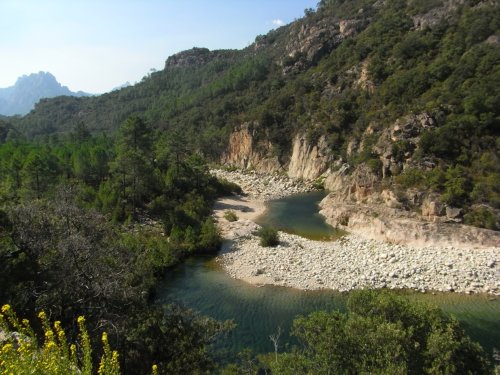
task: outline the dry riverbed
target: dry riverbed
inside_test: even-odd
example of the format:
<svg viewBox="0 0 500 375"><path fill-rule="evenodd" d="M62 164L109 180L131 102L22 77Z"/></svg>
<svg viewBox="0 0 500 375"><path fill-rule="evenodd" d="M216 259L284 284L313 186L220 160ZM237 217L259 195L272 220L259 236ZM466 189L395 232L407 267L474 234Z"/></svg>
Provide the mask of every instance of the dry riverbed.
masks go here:
<svg viewBox="0 0 500 375"><path fill-rule="evenodd" d="M265 211L265 200L311 190L311 187L285 177L222 171L215 171L214 174L239 184L248 195L221 199L216 204L214 214L226 239L223 250L218 259L231 276L258 285L271 284L303 289L332 289L342 291L364 288L412 289L422 291L452 291L464 293L487 293L500 296L499 248L463 249L436 246L416 247L397 245L366 239L352 234L333 242L312 241L298 236L280 232L280 245L274 248L260 246L258 237L253 234L258 227L253 221ZM239 218L236 222L229 222L223 218L225 210L233 210Z"/></svg>

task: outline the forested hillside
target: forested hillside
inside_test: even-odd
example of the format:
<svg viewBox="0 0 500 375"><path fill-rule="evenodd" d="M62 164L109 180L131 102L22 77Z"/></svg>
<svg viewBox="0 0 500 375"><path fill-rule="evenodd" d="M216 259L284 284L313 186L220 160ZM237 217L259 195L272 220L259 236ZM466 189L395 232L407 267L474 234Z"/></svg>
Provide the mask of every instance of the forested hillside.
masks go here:
<svg viewBox="0 0 500 375"><path fill-rule="evenodd" d="M168 57L164 70L150 74L134 86L97 97L87 98L62 97L43 101L25 118L10 121L29 138L41 138L67 133L82 123L93 133L112 134L129 115L140 114L150 126L169 136L181 137L191 150L217 162L227 150L230 134L244 125L252 136L253 145L259 158L275 158L274 167L286 169L290 161L294 137L301 136L312 145L320 143L327 158L318 175L347 161L353 167L366 163L377 179L408 189L412 187L440 195L444 204L466 208L469 215L465 222L493 229L497 227L499 202L498 138L499 120L499 29L500 11L497 1L422 1L324 0L319 3L317 10L307 9L303 18L258 37L253 44L242 50L218 51L196 48Z"/></svg>
<svg viewBox="0 0 500 375"><path fill-rule="evenodd" d="M231 325L214 321L177 306L160 307L154 304L156 284L167 270L187 256L198 253L207 254L218 250L221 238L210 215L214 199L220 195L228 194L238 187L219 181L208 173L208 167L199 156L186 154L182 143L159 136L139 118L133 116L121 126L114 139L104 136L92 136L83 125L54 142L28 142L10 129L7 141L0 146L0 301L13 306L20 315L33 320L40 310L66 327L68 340L74 341L78 333L74 325L78 316L85 316L92 346L96 344L104 331L108 332L109 343L120 352L120 361L125 373L146 373L155 362L169 373L188 373L213 369L214 363L207 351L208 345ZM0 320L0 342L5 340L6 321ZM2 355L0 365L3 372L4 359ZM19 368L13 373L24 373Z"/></svg>

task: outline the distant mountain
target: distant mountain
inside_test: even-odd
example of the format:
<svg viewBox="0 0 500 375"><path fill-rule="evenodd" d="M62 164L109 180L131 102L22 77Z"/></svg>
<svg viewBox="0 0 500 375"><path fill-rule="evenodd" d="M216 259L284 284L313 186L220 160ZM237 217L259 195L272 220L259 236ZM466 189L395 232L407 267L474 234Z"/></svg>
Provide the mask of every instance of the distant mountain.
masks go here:
<svg viewBox="0 0 500 375"><path fill-rule="evenodd" d="M128 81L123 84L113 88L111 91L111 92L113 91L117 91L122 89L125 88L132 86L132 84Z"/></svg>
<svg viewBox="0 0 500 375"><path fill-rule="evenodd" d="M28 75L24 75L18 78L14 86L4 88L0 88L0 115L4 115L8 116L15 115L24 115L34 108L34 106L41 98L51 98L59 96L75 96L79 97L92 95L81 91L73 92L67 87L61 85L51 73L47 72L40 72Z"/></svg>

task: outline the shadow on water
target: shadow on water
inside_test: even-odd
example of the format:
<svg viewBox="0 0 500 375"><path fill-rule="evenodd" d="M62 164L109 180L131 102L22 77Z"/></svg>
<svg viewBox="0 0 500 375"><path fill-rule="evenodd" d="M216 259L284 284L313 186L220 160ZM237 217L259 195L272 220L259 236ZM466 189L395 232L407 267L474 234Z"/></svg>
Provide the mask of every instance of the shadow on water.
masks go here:
<svg viewBox="0 0 500 375"><path fill-rule="evenodd" d="M182 264L168 272L158 291L159 302L175 302L219 320L233 319L237 326L220 345L219 349L225 350L227 358L246 348L250 348L257 352L269 352L273 350L269 336L277 331L277 327L281 326L283 333L281 343L289 342L288 332L294 318L298 315L305 315L317 310L345 310L345 306L347 295L332 291L302 291L289 288L268 286L258 287L230 278L212 257L195 257L187 260ZM493 348L498 348L500 340L500 299L483 295L474 295L470 296L450 293L425 294L414 292L399 292L415 300L423 301L437 305L446 312L455 315L463 324L468 334L475 340L480 342L487 351L492 352ZM273 220L294 221L317 213L317 204L324 193L315 192L300 197L284 198L287 202L293 198L292 203L282 204L276 201L266 215L271 215ZM294 230L302 232L306 224L306 232L311 232L309 219Z"/></svg>

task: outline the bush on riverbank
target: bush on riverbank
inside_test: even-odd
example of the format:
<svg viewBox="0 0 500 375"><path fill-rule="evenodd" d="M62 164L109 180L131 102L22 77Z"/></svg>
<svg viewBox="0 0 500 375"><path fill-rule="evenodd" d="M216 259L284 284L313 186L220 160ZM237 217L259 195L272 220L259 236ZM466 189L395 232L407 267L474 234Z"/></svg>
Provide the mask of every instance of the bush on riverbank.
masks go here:
<svg viewBox="0 0 500 375"><path fill-rule="evenodd" d="M340 374L383 373L392 374L485 374L494 373L480 344L471 341L454 317L447 316L440 309L421 303L416 303L394 293L365 290L353 292L349 298L347 306L347 313L318 311L306 317L295 318L291 332L302 344L299 349L274 356L262 356L261 361L275 374L310 373L321 374L331 373Z"/></svg>
<svg viewBox="0 0 500 375"><path fill-rule="evenodd" d="M261 227L257 232L257 234L260 238L260 245L264 247L274 247L278 245L279 243L279 236L278 232L274 229L269 227Z"/></svg>
<svg viewBox="0 0 500 375"><path fill-rule="evenodd" d="M234 211L230 210L224 213L224 217L227 221L232 222L237 221L238 219L238 217Z"/></svg>

